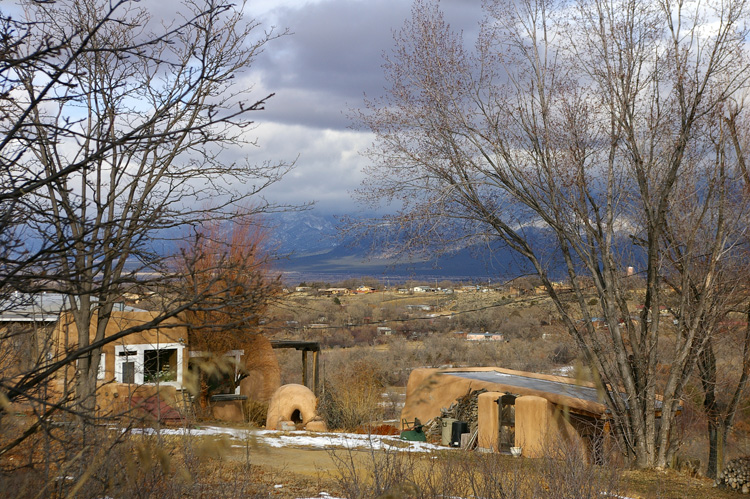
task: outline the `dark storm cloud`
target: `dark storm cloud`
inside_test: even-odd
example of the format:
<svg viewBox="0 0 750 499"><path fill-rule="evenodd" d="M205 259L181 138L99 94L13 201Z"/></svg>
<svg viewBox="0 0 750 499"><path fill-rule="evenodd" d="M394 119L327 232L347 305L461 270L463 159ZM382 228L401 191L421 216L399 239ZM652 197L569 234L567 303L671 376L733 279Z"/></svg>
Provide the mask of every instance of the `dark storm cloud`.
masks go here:
<svg viewBox="0 0 750 499"><path fill-rule="evenodd" d="M344 128L349 125L347 110L360 105L364 94L375 96L382 94L386 84L382 70L383 54L390 52L394 44L393 32L401 28L411 12L411 2L399 0L364 1L356 0L326 0L315 3L308 3L295 7L292 2L286 2L260 18L281 28L288 28L293 34L275 42L259 60L258 68L263 72L263 88L278 93L265 118L275 121L327 128ZM449 23L457 29L474 30L480 14L480 2L455 0L441 3Z"/></svg>

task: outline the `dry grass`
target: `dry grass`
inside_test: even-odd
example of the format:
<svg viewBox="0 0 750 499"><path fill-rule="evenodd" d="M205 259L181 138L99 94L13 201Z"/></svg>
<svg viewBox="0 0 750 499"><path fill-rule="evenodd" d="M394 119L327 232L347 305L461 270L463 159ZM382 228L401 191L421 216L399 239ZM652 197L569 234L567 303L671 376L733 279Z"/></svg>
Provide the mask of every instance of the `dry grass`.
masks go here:
<svg viewBox="0 0 750 499"><path fill-rule="evenodd" d="M67 431L49 440L43 435L33 437L0 463L0 497L36 498L83 497L116 497L124 499L147 497L175 498L190 497L268 497L269 485L257 480L255 471L249 462L229 461L224 458L230 446L226 439L164 436L137 434L112 428L92 427L86 429L85 436Z"/></svg>

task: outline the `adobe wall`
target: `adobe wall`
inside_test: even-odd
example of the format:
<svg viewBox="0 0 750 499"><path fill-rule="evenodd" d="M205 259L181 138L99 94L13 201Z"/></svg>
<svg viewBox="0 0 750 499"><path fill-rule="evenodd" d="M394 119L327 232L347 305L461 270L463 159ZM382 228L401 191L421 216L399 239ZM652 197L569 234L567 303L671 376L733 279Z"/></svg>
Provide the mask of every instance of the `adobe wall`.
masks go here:
<svg viewBox="0 0 750 499"><path fill-rule="evenodd" d="M480 450L484 450L490 452L496 452L500 450L498 444L500 429L500 407L497 401L503 394L499 392L486 392L478 395L478 433L477 444Z"/></svg>
<svg viewBox="0 0 750 499"><path fill-rule="evenodd" d="M150 345L186 342L188 337L187 327L179 325L181 321L176 318L165 319L159 328L150 329L134 333L105 345L102 351L105 355L105 382L114 380L115 366L115 346L129 344L146 344ZM159 316L159 312L147 311L113 311L105 332L105 337L110 337L126 329L146 324ZM64 345L75 347L78 343L77 327L71 313L64 313L60 316L54 335L57 350L56 355L63 355ZM187 373L188 363L188 355L184 355L182 365L183 373ZM89 335L91 342L95 337L95 321L92 321L92 328ZM69 371L69 378L73 375L74 367L70 366Z"/></svg>
<svg viewBox="0 0 750 499"><path fill-rule="evenodd" d="M484 382L456 377L443 375L439 369L423 368L413 370L409 377L406 390L406 401L401 413L401 418L412 421L417 417L421 422L426 422L441 415L441 408L447 408L460 397L467 394L471 390L486 388L492 391L492 384Z"/></svg>
<svg viewBox="0 0 750 499"><path fill-rule="evenodd" d="M118 416L128 414L134 417L150 417L147 413L138 410L135 404L130 403L133 397L143 400L158 394L162 401L178 411L182 410L182 400L174 387L162 385L133 385L118 383L109 383L100 387L97 392L97 415L101 417Z"/></svg>
<svg viewBox="0 0 750 499"><path fill-rule="evenodd" d="M254 400L263 403L269 403L274 393L281 385L281 372L276 355L269 340L261 334L253 334L243 345L245 352L243 359L248 376L240 381L240 394L248 396L249 400Z"/></svg>
<svg viewBox="0 0 750 499"><path fill-rule="evenodd" d="M587 451L587 446L585 441L560 409L544 398L533 396L522 396L515 399L515 445L522 448L522 456L527 457L537 457L554 456L555 449L562 449L576 447L586 455Z"/></svg>

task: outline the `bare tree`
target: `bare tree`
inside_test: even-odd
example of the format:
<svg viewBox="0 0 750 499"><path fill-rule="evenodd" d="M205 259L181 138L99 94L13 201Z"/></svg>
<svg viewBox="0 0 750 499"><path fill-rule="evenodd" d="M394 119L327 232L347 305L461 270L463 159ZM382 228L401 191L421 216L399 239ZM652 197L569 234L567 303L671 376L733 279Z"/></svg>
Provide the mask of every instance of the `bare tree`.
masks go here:
<svg viewBox="0 0 750 499"><path fill-rule="evenodd" d="M74 349L49 362L41 363L3 387L10 400L22 399L31 388L76 361L75 412L88 417L94 414L97 370L102 346L137 330L152 328L190 308L206 296L166 296L154 321L104 337L112 309L128 291L170 278L174 271L166 255L175 249L170 237L175 228L230 217L237 204L279 180L292 165L281 162L256 165L230 159L252 142L253 117L272 95L253 98L241 77L268 43L284 33L263 30L257 22L243 18L243 7L212 0L184 2L173 25L159 27L137 3L128 1L65 0L56 2L25 2L24 34L13 48L14 62L3 68L3 174L9 179L0 196L9 217L16 217L17 224L2 226L5 235L21 229L32 235L24 247L19 241L3 268L2 285L16 284L22 279L65 294L78 331ZM269 210L269 205L256 201L257 211ZM215 287L205 286L204 293L215 292ZM13 37L13 27L4 34Z"/></svg>
<svg viewBox="0 0 750 499"><path fill-rule="evenodd" d="M362 198L395 202L401 210L378 227L387 227L397 246L414 251L440 251L460 243L500 243L525 257L546 288L567 328L600 380L604 399L611 411L612 425L629 458L639 467L666 466L675 450L675 421L684 387L705 344L699 318L715 292L719 262L734 245L725 210L739 166L726 141L716 141L715 129L725 103L745 90L749 73L744 54L746 2L697 4L663 2L581 0L574 4L562 2L487 2L481 33L472 52L449 27L435 3L416 1L411 19L397 35L395 53L385 64L391 86L383 100L370 100L358 119L378 137L369 154L373 162ZM674 270L667 255L678 247L709 264L696 272L685 266L696 294L690 301L685 294L674 300L675 314L683 319L678 333L659 311L672 300L663 278ZM706 229L701 237L670 229L681 224L672 207L688 192L695 203L693 217ZM645 283L642 291L633 292L626 268L636 266ZM559 295L552 281L563 277L569 281L575 300ZM591 318L600 316L608 326L605 330L595 328ZM723 171L717 169L717 157L722 159Z"/></svg>

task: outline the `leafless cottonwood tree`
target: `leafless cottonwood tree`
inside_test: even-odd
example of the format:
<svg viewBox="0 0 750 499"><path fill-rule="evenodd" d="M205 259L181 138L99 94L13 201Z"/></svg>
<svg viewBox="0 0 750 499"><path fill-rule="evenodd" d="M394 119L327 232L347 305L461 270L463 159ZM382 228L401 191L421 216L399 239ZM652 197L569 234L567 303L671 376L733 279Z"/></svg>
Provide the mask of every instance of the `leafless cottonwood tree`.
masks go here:
<svg viewBox="0 0 750 499"><path fill-rule="evenodd" d="M734 103L729 103L730 112L715 117L711 128L703 129L713 148L713 168L706 171L711 175L692 175L690 165L677 183L664 230L664 263L661 277L668 291L664 305L675 319L677 334L695 333L694 370L703 394L703 410L706 417L709 448L706 474L715 478L723 465L723 447L728 433L741 406L750 371L750 329L740 324L745 317L744 309L748 306L746 285L747 277L747 184L744 180L744 147L740 144L737 123L743 110ZM708 278L712 285L703 285Z"/></svg>
<svg viewBox="0 0 750 499"><path fill-rule="evenodd" d="M391 84L384 98L369 100L357 119L377 137L368 154L373 162L362 193L363 200L395 202L400 212L386 219L397 246L414 251L439 251L461 242L497 241L526 258L544 284L568 330L599 378L614 430L630 460L639 467L666 467L676 449L675 419L683 389L708 338L700 332L701 318L717 288L717 273L726 254L734 248L736 222L745 216L745 206L738 199L739 164L727 140L717 140L717 125L728 105L745 91L750 74L746 60L745 1L694 3L629 0L580 0L576 2L488 1L477 44L472 49L449 27L436 3L418 0L411 18L396 36L396 48L384 66ZM675 276L675 261L692 262L699 258L704 265L683 265L681 280L690 280L690 300L685 286L678 297L664 284L665 275ZM573 290L574 306L554 288L549 266L553 259L561 266ZM636 266L645 288L634 294L630 289L626 266ZM681 322L677 328L659 314L669 304ZM679 213L674 207L689 200L693 211ZM606 330L594 328L592 317L604 318Z"/></svg>
<svg viewBox="0 0 750 499"><path fill-rule="evenodd" d="M104 335L113 308L134 285L149 285L169 273L168 261L158 249L158 241L172 228L230 217L235 205L280 179L293 165L282 162L257 165L234 161L226 154L254 144L251 137L255 112L263 109L271 94L255 98L241 77L268 43L282 35L243 17L243 7L213 0L188 1L180 5L178 17L169 27L152 20L138 2L127 1L65 0L54 2L25 2L23 20L6 23L5 38L17 40L2 71L3 142L1 151L4 180L0 200L10 220L1 230L14 244L0 276L5 287L28 281L65 294L78 331L74 349L2 385L9 400L23 399L34 386L76 361L75 404L71 409L86 417L94 415L97 370L102 345L136 331L150 328L190 308L216 289L209 283L190 299L166 300L155 320L108 337ZM258 212L270 207L256 200ZM30 236L15 237L21 230Z"/></svg>

